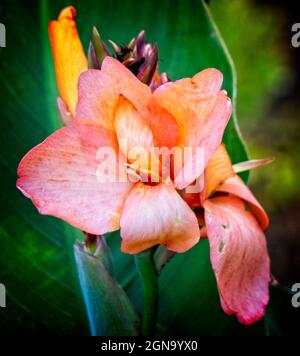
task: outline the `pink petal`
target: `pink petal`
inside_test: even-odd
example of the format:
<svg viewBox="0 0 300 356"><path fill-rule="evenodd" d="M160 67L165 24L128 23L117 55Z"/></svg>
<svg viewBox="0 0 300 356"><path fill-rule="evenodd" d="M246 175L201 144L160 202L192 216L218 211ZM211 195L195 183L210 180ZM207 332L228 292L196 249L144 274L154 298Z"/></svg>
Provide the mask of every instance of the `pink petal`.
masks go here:
<svg viewBox="0 0 300 356"><path fill-rule="evenodd" d="M232 107L226 93L220 90L223 78L222 74L218 71L214 69L207 69L197 74L191 79L185 79L172 83L168 83L161 86L154 92L154 97L157 103L171 114L176 120L179 127L180 137L179 145L183 147L190 147L194 150L185 158L183 171L175 172L175 176L180 177L176 181L176 188L183 189L201 175L208 161L222 140L223 133L231 114ZM203 149L202 153L195 152L197 147ZM203 160L201 165L196 164L198 159ZM182 179L182 172L184 176Z"/></svg>
<svg viewBox="0 0 300 356"><path fill-rule="evenodd" d="M269 225L269 220L268 216L263 208L253 195L252 193L239 176L235 176L228 179L215 190L221 192L226 192L230 194L234 195L244 200L249 203L251 208L253 212L256 216L260 223L263 230L267 229Z"/></svg>
<svg viewBox="0 0 300 356"><path fill-rule="evenodd" d="M101 147L107 147L113 154L117 146L115 137L105 129L101 128L78 125L66 127L56 132L39 145L34 148L24 157L19 166L18 171L19 178L17 185L24 195L31 199L41 214L52 215L59 218L84 231L94 234L101 234L119 229L120 215L125 199L131 188L130 183L120 183L99 181L99 168L102 161L97 150ZM108 178L116 180L116 160L114 156L107 164L109 168Z"/></svg>
<svg viewBox="0 0 300 356"><path fill-rule="evenodd" d="M111 57L106 57L103 62L101 71L97 70L88 70L79 77L78 92L79 97L76 109L76 121L83 124L89 124L101 126L110 130L114 130L114 111L118 102L120 93L133 103L137 110L143 111L151 97L151 89L146 85L142 83L123 65L115 59Z"/></svg>
<svg viewBox="0 0 300 356"><path fill-rule="evenodd" d="M240 322L248 325L258 320L264 315L269 299L269 295L268 286L270 278L270 265L264 233L252 213L246 210L243 201L231 196L207 200L204 205L205 211L205 219L210 246L212 264L216 277L221 300L222 307L227 314L235 314Z"/></svg>
<svg viewBox="0 0 300 356"><path fill-rule="evenodd" d="M142 251L158 244L166 245L169 250L177 252L184 252L193 247L199 240L200 236L200 232L196 216L175 190L172 183L165 183L152 186L141 183L137 183L128 197L122 214L121 221L122 251L127 253L134 254Z"/></svg>

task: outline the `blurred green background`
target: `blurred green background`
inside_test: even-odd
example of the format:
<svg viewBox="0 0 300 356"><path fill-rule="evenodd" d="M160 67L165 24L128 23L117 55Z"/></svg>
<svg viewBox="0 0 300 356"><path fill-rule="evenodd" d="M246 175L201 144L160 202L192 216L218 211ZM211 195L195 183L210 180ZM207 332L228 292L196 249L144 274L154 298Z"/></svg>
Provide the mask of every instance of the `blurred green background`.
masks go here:
<svg viewBox="0 0 300 356"><path fill-rule="evenodd" d="M70 4L70 1L22 0L3 0L0 4L0 21L7 26L7 48L0 48L0 151L0 283L5 283L7 290L7 309L0 309L0 334L84 334L89 334L88 323L79 288L72 248L75 239L82 237L81 233L54 218L39 216L31 203L15 189L17 164L25 153L60 126L55 103L57 92L47 33L48 20L55 18L62 7ZM237 70L237 115L242 133L252 158L276 156L276 162L252 173L250 183L254 192L271 216L271 226L267 234L273 274L282 284L289 287L300 280L300 241L299 134L300 50L291 47L291 25L297 21L293 1L211 0L208 5L233 59ZM200 0L147 0L143 1L73 0L72 4L77 8L79 31L86 49L94 23L100 29L104 39L112 38L118 42L128 40L144 27L151 42L157 41L160 47L160 66L174 78L191 75L209 65L215 65L225 73L225 87L232 94L231 68L223 53L214 56L214 45L218 54L220 44L214 34L204 29L206 17L200 12ZM161 289L161 303L158 333L167 335L230 334L280 334L295 333L290 320L299 320L290 304L290 297L273 290L270 306L265 319L251 327L241 327L234 317L228 317L221 310L213 274L210 267L207 242L202 242L187 254L175 257L165 269L160 279ZM141 306L141 289L131 257L119 254L119 237L110 236L117 271L116 276L139 311ZM236 150L231 146L231 155L237 159L244 156L242 150Z"/></svg>

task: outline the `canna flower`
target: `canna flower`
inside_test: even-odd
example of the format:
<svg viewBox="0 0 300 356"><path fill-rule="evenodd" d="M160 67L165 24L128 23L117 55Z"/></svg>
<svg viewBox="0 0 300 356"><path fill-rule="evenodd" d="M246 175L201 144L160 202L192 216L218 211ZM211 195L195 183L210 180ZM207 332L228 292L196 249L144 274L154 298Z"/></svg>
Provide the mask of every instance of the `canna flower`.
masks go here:
<svg viewBox="0 0 300 356"><path fill-rule="evenodd" d="M200 195L186 195L186 199L193 208L202 208L204 212L203 230L206 230L210 246L211 263L216 277L222 307L227 314L235 314L241 323L250 324L258 320L264 315L269 299L270 264L264 232L270 223L267 214L248 188L236 174L237 170L253 168L270 162L270 160L254 161L237 165L233 167L224 145L220 145L210 160L205 170L205 188Z"/></svg>
<svg viewBox="0 0 300 356"><path fill-rule="evenodd" d="M184 252L194 246L200 239L200 230L196 215L179 194L202 174L204 168L222 140L223 133L231 114L231 103L226 94L221 88L223 78L221 73L214 69L207 69L192 77L173 82L167 82L166 76L159 77L155 63L156 49L143 44L143 48L148 48L149 64L154 79L150 80L149 75L142 65L138 73L146 74L147 84L134 75L128 66L107 54L101 60L101 69L90 69L80 74L76 91L74 84L75 78L84 67L82 49L77 36L73 37L68 34L54 39L54 56L59 89L63 100L73 115L72 124L57 131L28 153L19 164L17 186L26 197L30 198L40 213L57 217L89 234L99 235L121 229L122 252L135 254L160 243L175 252ZM149 157L153 148L192 148L181 166L166 171L160 157L155 157L157 169L152 169L147 160L139 160L139 164L127 154L127 146L131 148L142 147ZM68 65L64 66L65 48L72 48L74 59L79 58L80 70L70 72ZM58 23L50 25L50 36L56 36L52 27L61 25L62 21L70 22L74 31L74 12L69 8L61 13ZM106 161L105 173L98 168L103 164L102 148L114 153L114 159ZM155 176L156 182L149 182L149 176ZM99 177L106 174L106 181L99 181ZM204 159L201 165L194 164L200 159ZM120 172L129 179L120 179ZM73 68L74 63L72 59L69 65ZM202 147L201 155L196 148ZM78 101L75 109L77 93L78 87ZM140 42L136 40L133 49ZM75 39L76 46L71 43Z"/></svg>

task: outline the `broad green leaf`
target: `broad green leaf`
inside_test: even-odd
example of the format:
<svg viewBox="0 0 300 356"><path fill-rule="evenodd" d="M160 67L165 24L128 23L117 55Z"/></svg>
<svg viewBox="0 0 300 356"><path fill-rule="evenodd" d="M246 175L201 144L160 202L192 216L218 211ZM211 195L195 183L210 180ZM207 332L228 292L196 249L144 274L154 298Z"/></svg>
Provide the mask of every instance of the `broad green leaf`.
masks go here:
<svg viewBox="0 0 300 356"><path fill-rule="evenodd" d="M131 336L138 335L139 325L139 319L125 292L118 284L106 267L102 258L97 257L86 252L81 244L77 243L74 247L74 251L77 264L77 269L91 327L91 332L93 336L103 336L107 335L114 336Z"/></svg>
<svg viewBox="0 0 300 356"><path fill-rule="evenodd" d="M191 336L202 335L264 335L264 326L262 321L250 327L246 327L239 324L235 317L225 315L221 309L219 297L214 276L209 261L209 247L207 241L201 241L197 246L187 253L178 255L171 260L162 271L160 281L160 308L159 321L162 334L171 336L175 332L181 335Z"/></svg>
<svg viewBox="0 0 300 356"><path fill-rule="evenodd" d="M7 294L7 308L0 309L0 334L12 334L18 332L26 334L88 334L89 329L76 275L72 246L74 240L82 234L56 219L40 216L30 202L15 189L17 164L25 153L35 145L39 143L60 126L55 103L56 91L47 33L47 27L50 14L46 1L30 1L26 3L19 1L2 1L0 8L0 20L6 25L7 47L0 49L0 81L1 85L0 104L1 115L0 122L0 140L1 144L0 163L0 181L1 185L0 198L0 248L1 252L0 267L0 282L6 285Z"/></svg>

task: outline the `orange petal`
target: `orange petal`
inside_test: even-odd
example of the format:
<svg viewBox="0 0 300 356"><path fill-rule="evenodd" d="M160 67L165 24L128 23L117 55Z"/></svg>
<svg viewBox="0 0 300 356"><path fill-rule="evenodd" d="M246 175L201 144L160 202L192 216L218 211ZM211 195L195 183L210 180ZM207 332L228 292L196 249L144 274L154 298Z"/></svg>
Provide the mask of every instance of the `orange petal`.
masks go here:
<svg viewBox="0 0 300 356"><path fill-rule="evenodd" d="M211 193L213 193L219 185L227 179L231 177L235 176L235 172L234 172L230 158L224 145L222 143L217 149L209 161L205 170L205 199L209 197Z"/></svg>
<svg viewBox="0 0 300 356"><path fill-rule="evenodd" d="M76 14L75 7L70 6L63 9L60 14L57 21L51 21L49 25L49 32L50 42L52 49L55 67L58 89L61 97L71 114L74 116L75 112L75 108L78 98L77 86L79 75L88 68L87 60L79 37L75 21Z"/></svg>
<svg viewBox="0 0 300 356"><path fill-rule="evenodd" d="M125 153L134 148L143 147L148 153L154 145L152 131L146 123L141 115L136 109L131 102L121 95L115 111L115 128L121 150L124 154Z"/></svg>
<svg viewBox="0 0 300 356"><path fill-rule="evenodd" d="M149 174L152 174L153 181L159 182L160 173L159 172L159 161L156 160L156 165L151 161L151 149L154 145L154 138L151 130L141 115L136 109L131 102L121 95L115 111L115 127L120 149L129 165L130 168L139 175L143 181L149 181ZM156 159L153 153L152 159Z"/></svg>
<svg viewBox="0 0 300 356"><path fill-rule="evenodd" d="M216 191L229 193L238 197L249 203L252 210L255 215L260 223L263 230L267 229L269 225L269 220L268 216L263 208L254 196L250 190L245 184L240 177L236 175L236 176L232 177L228 179L216 189Z"/></svg>
<svg viewBox="0 0 300 356"><path fill-rule="evenodd" d="M231 114L231 103L228 98L226 92L220 90L223 78L222 74L218 70L212 69L208 69L199 73L190 79L183 79L173 83L166 83L154 91L154 97L158 104L169 112L176 120L179 127L180 135L179 145L182 147L200 148L204 151L203 164L196 167L194 166L196 159L197 151L188 156L184 163L183 171L184 179L176 183L177 189L183 189L201 175L208 161L216 149L222 141L223 133ZM175 176L180 176L180 172L175 172Z"/></svg>
<svg viewBox="0 0 300 356"><path fill-rule="evenodd" d="M138 253L157 244L166 245L169 250L176 252L185 252L196 244L199 240L200 236L200 232L196 216L193 212L175 190L172 183L153 186L146 185L142 183L137 183L132 190L126 201L122 214L121 221L122 251L128 253L133 254Z"/></svg>
<svg viewBox="0 0 300 356"><path fill-rule="evenodd" d="M157 105L157 103L153 100L149 103L147 116L145 114L145 119L152 131L154 136L155 142L156 147L166 147L171 149L178 144L179 138L179 128L175 119L168 111L161 107Z"/></svg>

